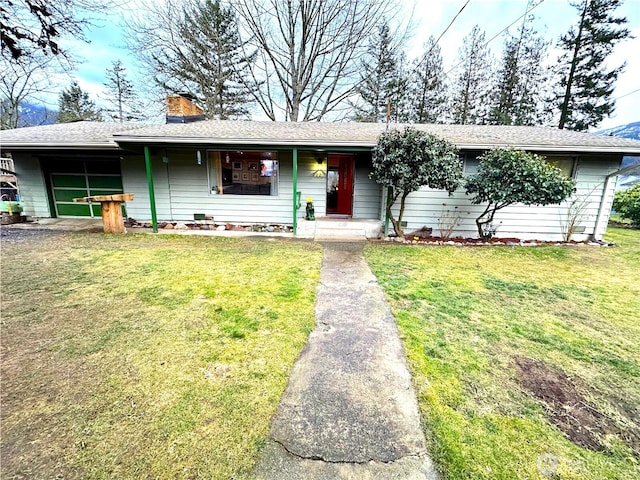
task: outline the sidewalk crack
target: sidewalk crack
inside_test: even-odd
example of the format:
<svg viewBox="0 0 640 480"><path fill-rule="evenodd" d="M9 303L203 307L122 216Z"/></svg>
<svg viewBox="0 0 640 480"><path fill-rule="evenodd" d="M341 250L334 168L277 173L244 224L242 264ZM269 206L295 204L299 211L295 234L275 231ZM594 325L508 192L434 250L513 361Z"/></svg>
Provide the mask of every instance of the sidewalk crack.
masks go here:
<svg viewBox="0 0 640 480"><path fill-rule="evenodd" d="M283 442L271 437L271 440L282 447L290 455L299 459L304 460L320 461L328 464L343 465L365 465L371 463L387 464L388 465L393 464L406 458L419 458L424 456L426 452L411 453L393 460L386 461L369 458L369 459L361 461L344 461L328 460L320 456L316 455L307 456L296 453L290 450Z"/></svg>

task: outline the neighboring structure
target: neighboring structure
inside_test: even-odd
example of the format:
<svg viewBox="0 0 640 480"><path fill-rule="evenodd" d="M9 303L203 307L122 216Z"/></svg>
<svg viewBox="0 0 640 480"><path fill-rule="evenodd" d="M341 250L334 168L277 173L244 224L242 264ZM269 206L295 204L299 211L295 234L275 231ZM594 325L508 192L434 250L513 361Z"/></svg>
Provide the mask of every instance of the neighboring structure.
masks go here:
<svg viewBox="0 0 640 480"><path fill-rule="evenodd" d="M135 200L126 204L128 216L138 220L193 221L195 213L211 216L218 222L254 224L290 224L299 235L312 236L316 225L321 225L325 218L338 218L351 225L376 226L369 234L379 229L385 219L383 204L387 193L369 178L371 149L387 126L380 124L337 123L292 123L237 121L199 121L148 126L83 122L2 131L0 139L4 151L12 152L26 214L36 217L75 216L99 216L99 207L73 203L72 198L125 192L134 194ZM615 176L623 155L640 155L640 141L537 127L450 125L413 125L418 128L448 139L459 147L464 159L465 175L473 174L477 166L477 155L493 147L511 146L542 154L577 181L577 194L586 198L584 216L575 239L600 238L605 231L615 185ZM462 189L450 197L445 192L424 189L410 195L405 213L406 232L428 226L439 236L439 227L455 216L460 222L453 236L475 237L477 233L474 220L483 206L472 206ZM497 236L560 241L568 207L563 206L531 207L519 205L506 208L497 214ZM312 197L318 222L304 222L306 197Z"/></svg>

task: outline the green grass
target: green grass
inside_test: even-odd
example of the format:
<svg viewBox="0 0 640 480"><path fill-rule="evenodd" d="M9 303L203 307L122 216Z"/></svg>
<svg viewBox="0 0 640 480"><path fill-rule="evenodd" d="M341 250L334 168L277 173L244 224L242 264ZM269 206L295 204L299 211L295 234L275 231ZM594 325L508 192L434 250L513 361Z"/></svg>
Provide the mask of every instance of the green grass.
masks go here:
<svg viewBox="0 0 640 480"><path fill-rule="evenodd" d="M140 479L145 478L243 478L248 474L262 445L291 368L314 325L314 303L322 250L312 243L261 240L137 235L120 236L70 234L2 246L2 478Z"/></svg>
<svg viewBox="0 0 640 480"><path fill-rule="evenodd" d="M550 421L548 408L521 384L514 359L524 357L543 362L549 368L564 371L585 401L626 433L640 430L640 281L640 230L611 229L607 239L620 243L618 248L583 247L426 247L370 245L365 251L369 263L385 291L399 325L414 380L429 448L444 478L453 479L631 479L640 478L640 454L617 434L599 436L603 448L599 452L575 445Z"/></svg>

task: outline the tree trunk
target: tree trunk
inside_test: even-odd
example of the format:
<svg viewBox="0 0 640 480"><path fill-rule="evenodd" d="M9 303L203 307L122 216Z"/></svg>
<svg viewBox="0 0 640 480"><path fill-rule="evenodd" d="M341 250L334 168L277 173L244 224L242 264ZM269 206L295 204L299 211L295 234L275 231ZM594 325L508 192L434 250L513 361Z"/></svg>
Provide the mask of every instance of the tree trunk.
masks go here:
<svg viewBox="0 0 640 480"><path fill-rule="evenodd" d="M483 240L488 240L494 235L488 235L484 228L486 224L487 225L492 223L496 212L499 208L499 205L490 202L485 209L481 215L477 217L475 221L479 235L479 238Z"/></svg>
<svg viewBox="0 0 640 480"><path fill-rule="evenodd" d="M576 68L578 63L577 59L581 44L582 32L588 4L588 0L584 0L584 7L581 16L578 33L575 40L575 45L566 87L563 102L561 106L561 114L558 128L563 130L568 118L569 103L571 96L571 91Z"/></svg>

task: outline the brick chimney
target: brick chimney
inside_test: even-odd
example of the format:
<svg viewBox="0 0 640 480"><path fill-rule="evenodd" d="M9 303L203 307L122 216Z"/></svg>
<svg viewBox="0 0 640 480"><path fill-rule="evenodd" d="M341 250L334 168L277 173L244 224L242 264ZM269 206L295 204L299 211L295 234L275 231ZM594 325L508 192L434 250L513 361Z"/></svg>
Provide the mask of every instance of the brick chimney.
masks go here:
<svg viewBox="0 0 640 480"><path fill-rule="evenodd" d="M199 107L193 103L194 97L187 93L178 93L180 94L167 96L167 110L166 123L188 123L198 121L205 120L204 111Z"/></svg>

